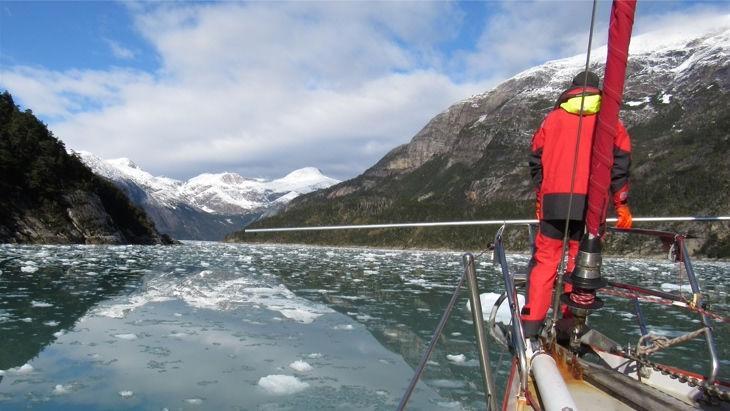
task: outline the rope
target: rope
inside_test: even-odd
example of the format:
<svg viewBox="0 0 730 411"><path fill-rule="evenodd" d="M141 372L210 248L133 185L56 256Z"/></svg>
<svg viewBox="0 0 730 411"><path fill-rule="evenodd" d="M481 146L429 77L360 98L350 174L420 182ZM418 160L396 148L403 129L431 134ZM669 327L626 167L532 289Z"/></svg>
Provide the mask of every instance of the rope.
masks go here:
<svg viewBox="0 0 730 411"><path fill-rule="evenodd" d="M425 369L425 367L431 356L437 342L445 327L458 299L458 296L466 277L466 272L460 278L449 303L446 308L438 325L432 336L430 343L426 351L423 355L414 375L410 382L408 387L401 400L397 409L399 411L404 410L416 385Z"/></svg>
<svg viewBox="0 0 730 411"><path fill-rule="evenodd" d="M667 348L692 340L702 334L706 333L709 329L708 327L704 327L697 330L672 339L662 336L658 336L652 333L643 336L638 340L636 351L639 356L646 356ZM642 345L648 340L652 343L648 346Z"/></svg>

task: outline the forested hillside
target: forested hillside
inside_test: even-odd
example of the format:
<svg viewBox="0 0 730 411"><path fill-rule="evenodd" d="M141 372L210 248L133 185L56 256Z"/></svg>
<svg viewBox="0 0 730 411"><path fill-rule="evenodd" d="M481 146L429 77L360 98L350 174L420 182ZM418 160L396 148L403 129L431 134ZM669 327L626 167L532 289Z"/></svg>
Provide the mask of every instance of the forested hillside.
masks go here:
<svg viewBox="0 0 730 411"><path fill-rule="evenodd" d="M156 244L171 241L159 234L144 212L131 204L124 194L110 182L94 174L76 157L68 154L64 146L30 110L21 111L7 91L0 95L0 182L0 242L23 243L114 243Z"/></svg>

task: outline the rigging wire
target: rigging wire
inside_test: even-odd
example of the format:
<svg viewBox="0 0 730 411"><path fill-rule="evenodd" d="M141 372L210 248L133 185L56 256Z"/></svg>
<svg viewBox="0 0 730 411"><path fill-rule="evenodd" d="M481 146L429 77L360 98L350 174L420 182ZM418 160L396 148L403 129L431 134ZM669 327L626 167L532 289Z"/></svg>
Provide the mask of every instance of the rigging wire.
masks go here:
<svg viewBox="0 0 730 411"><path fill-rule="evenodd" d="M597 0L593 1L585 66L578 125L577 131L575 148L573 160L571 180L568 207L563 234L561 258L556 271L556 283L554 289L554 295L552 307L553 311L552 317L554 324L557 320L557 315L559 303L559 295L562 294L563 286L563 273L567 266L566 257L569 241L569 233L570 219L572 211L577 166L584 115L585 92L587 87L588 75L595 22L597 5Z"/></svg>

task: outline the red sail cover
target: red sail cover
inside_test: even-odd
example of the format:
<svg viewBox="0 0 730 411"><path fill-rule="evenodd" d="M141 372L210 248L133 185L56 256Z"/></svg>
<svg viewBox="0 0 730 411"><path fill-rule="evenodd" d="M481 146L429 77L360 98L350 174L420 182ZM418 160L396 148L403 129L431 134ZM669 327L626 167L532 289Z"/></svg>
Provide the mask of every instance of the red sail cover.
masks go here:
<svg viewBox="0 0 730 411"><path fill-rule="evenodd" d="M609 29L608 50L604 80L601 109L597 116L592 153L588 192L588 206L586 220L587 231L595 236L601 236L605 230L605 222L610 190L614 140L617 132L618 115L623 93L629 46L633 23L636 0L614 0L612 7L610 24Z"/></svg>

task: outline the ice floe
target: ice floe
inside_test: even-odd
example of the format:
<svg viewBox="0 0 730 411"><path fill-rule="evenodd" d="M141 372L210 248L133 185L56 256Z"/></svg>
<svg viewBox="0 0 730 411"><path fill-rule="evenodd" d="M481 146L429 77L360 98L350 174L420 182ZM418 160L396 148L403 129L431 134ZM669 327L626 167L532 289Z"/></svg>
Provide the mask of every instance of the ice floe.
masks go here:
<svg viewBox="0 0 730 411"><path fill-rule="evenodd" d="M496 301L497 301L501 294L494 293L488 292L490 293L482 293L480 296L482 312L484 320L488 320L493 307ZM501 305L497 312L496 319L497 322L501 322L507 324L511 321L511 316L506 299ZM520 307L523 307L525 303L525 298L522 294L517 294L518 303ZM471 304L467 300L466 305L467 310L471 313Z"/></svg>
<svg viewBox="0 0 730 411"><path fill-rule="evenodd" d="M132 333L127 333L123 334L115 334L114 337L124 340L135 340L139 337L136 334Z"/></svg>
<svg viewBox="0 0 730 411"><path fill-rule="evenodd" d="M53 307L53 304L42 301L38 301L34 300L31 302L31 306L35 308L40 308Z"/></svg>
<svg viewBox="0 0 730 411"><path fill-rule="evenodd" d="M297 360L288 365L290 366L289 367L297 371L302 372L307 372L312 370L313 368L310 364L306 362L301 360Z"/></svg>
<svg viewBox="0 0 730 411"><path fill-rule="evenodd" d="M70 391L71 386L66 386L61 384L57 384L52 391L52 394L57 395L61 395L68 394Z"/></svg>
<svg viewBox="0 0 730 411"><path fill-rule="evenodd" d="M464 363L466 360L466 358L464 354L458 354L454 355L448 354L446 356L448 360L453 362L456 363Z"/></svg>
<svg viewBox="0 0 730 411"><path fill-rule="evenodd" d="M258 385L270 394L282 395L293 394L304 390L309 387L308 383L300 381L297 377L286 375L267 375L269 376L259 378Z"/></svg>

